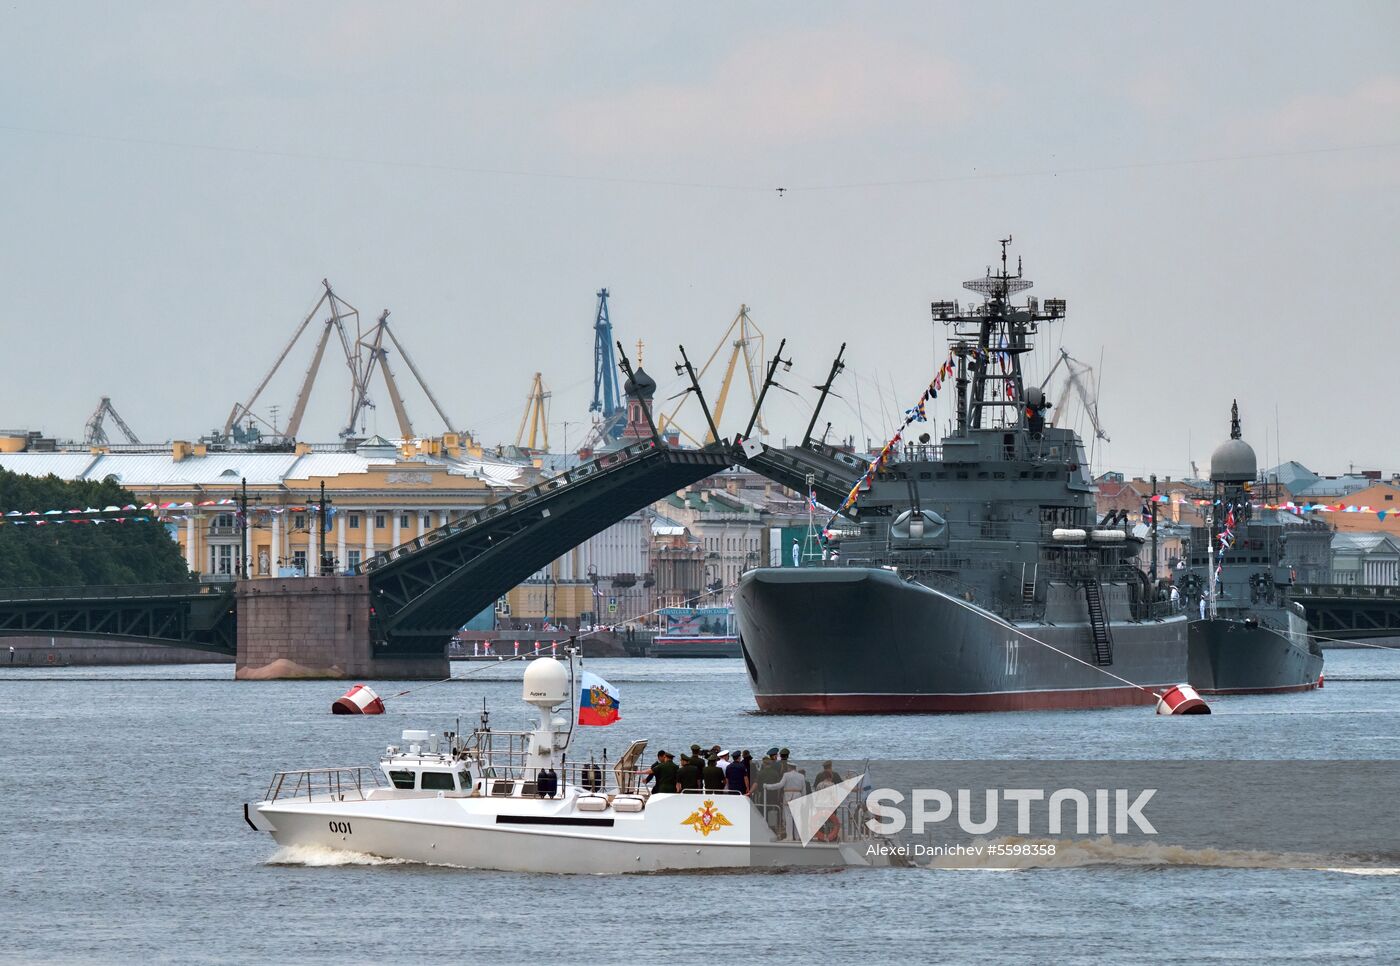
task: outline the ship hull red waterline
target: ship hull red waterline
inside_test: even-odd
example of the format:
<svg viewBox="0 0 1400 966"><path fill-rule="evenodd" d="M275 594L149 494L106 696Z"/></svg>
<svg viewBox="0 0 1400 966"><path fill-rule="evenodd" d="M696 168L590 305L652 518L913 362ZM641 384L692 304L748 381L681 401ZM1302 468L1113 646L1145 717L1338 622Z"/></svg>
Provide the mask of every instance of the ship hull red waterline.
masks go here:
<svg viewBox="0 0 1400 966"><path fill-rule="evenodd" d="M754 697L760 710L767 713L812 714L926 714L1085 709L1154 705L1158 694L1172 685L1162 684L1145 691L1137 688L1111 688L990 693L984 694L759 694Z"/></svg>
<svg viewBox="0 0 1400 966"><path fill-rule="evenodd" d="M833 567L753 570L742 576L735 600L741 647L758 707L762 712L809 714L928 714L1083 709L1154 705L1159 693L1186 680L1187 638L1185 617L1112 622L1114 641L1111 665L1096 665L1091 633L1085 619L1064 611L1055 622L1009 622L975 604L902 578L883 568Z"/></svg>
<svg viewBox="0 0 1400 966"><path fill-rule="evenodd" d="M1205 695L1248 695L1294 693L1316 690L1318 685L1314 682L1310 683L1284 686L1244 688L1212 689L1198 688L1198 693Z"/></svg>

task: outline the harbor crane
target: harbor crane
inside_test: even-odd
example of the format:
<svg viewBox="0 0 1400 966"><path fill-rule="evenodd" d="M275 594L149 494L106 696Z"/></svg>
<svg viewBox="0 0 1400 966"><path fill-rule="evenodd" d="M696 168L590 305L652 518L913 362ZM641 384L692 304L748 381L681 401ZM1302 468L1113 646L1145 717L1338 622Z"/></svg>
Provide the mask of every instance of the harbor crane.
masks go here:
<svg viewBox="0 0 1400 966"><path fill-rule="evenodd" d="M516 447L534 452L549 452L548 401L552 394L544 388L541 372L535 372L532 384L516 438ZM529 426L528 438L526 434L527 422Z"/></svg>
<svg viewBox="0 0 1400 966"><path fill-rule="evenodd" d="M1079 399L1091 423L1095 437L1109 443L1110 439L1101 425L1098 412L1097 385L1094 380L1094 371L1092 367L1071 356L1061 346L1060 357L1051 368L1040 385L1043 391L1062 364L1067 371L1060 390L1060 399L1066 399L1072 394ZM1065 411L1064 406L1057 406L1049 424L1054 427Z"/></svg>
<svg viewBox="0 0 1400 966"><path fill-rule="evenodd" d="M140 444L140 440L114 408L109 397L103 396L96 410L86 423L84 439L84 445L89 447L108 445L110 441L104 427L105 418L110 417L129 443Z"/></svg>
<svg viewBox="0 0 1400 966"><path fill-rule="evenodd" d="M713 424L719 428L740 358L744 361L744 372L749 391L749 403L756 404L760 397L760 386L765 360L765 334L750 318L748 305L741 305L739 311L710 356L699 370L698 378L702 378L727 346L730 350L720 391L716 397L713 410ZM698 440L676 423L676 418L689 396L688 391L670 413L663 416L657 430L663 434L670 428L699 447L716 441L713 431L707 431L704 440ZM760 434L766 434L766 428L760 415L755 423Z"/></svg>
<svg viewBox="0 0 1400 966"><path fill-rule="evenodd" d="M596 294L598 298L593 329L595 334L594 347L593 397L588 410L593 414L593 424L583 444L585 448L595 448L620 438L626 423L626 411L621 401L617 376L618 367L614 353L614 339L608 304L609 290L602 287Z"/></svg>
<svg viewBox="0 0 1400 966"><path fill-rule="evenodd" d="M351 380L348 417L339 435L348 440L363 431L363 418L366 410L376 408L370 394L370 384L377 368L381 372L402 438L413 438L415 433L388 358L389 350L385 339L399 354L449 432L456 430L409 355L388 324L389 310L384 310L377 322L366 331L362 329L359 310L338 295L327 279L322 279L323 293L296 329L288 343L248 399L234 405L223 428L223 435L245 443L261 436L253 421L267 425L274 435L290 441L297 437L328 344L334 334L340 345ZM253 406L292 352L300 339L323 308L327 313L309 365L303 378L285 428L279 430L254 413Z"/></svg>

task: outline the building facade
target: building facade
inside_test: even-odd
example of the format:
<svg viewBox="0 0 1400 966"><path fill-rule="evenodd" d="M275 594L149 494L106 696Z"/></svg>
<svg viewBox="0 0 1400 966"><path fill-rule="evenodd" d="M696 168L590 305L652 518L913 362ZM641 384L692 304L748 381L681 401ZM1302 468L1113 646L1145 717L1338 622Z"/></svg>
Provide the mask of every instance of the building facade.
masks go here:
<svg viewBox="0 0 1400 966"><path fill-rule="evenodd" d="M346 572L374 554L410 540L496 500L520 486L528 467L447 453L438 439L395 443L374 436L352 450L299 444L291 451L275 452L215 447L178 441L158 447L131 446L85 451L0 453L0 467L14 472L73 480L113 478L142 502L160 507L155 512L178 543L191 571L203 578L315 576Z"/></svg>

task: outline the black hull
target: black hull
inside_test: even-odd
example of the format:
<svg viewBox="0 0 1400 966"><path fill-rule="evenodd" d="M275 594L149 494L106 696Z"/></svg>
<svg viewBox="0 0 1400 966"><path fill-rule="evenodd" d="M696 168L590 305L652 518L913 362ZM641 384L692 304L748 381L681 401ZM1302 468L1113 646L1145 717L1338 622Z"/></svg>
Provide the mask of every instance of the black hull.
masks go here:
<svg viewBox="0 0 1400 966"><path fill-rule="evenodd" d="M734 601L743 654L759 708L765 711L811 713L955 712L1105 707L1155 703L1157 692L1187 679L1187 631L1184 617L1112 624L1113 664L1097 668L1088 623L1011 623L970 603L901 578L881 568L756 569L743 576Z"/></svg>
<svg viewBox="0 0 1400 966"><path fill-rule="evenodd" d="M1316 688L1323 669L1323 655L1312 652L1307 645L1294 642L1285 635L1268 627L1238 619L1218 618L1191 621L1189 625L1189 683L1203 694L1277 693L1310 690Z"/></svg>

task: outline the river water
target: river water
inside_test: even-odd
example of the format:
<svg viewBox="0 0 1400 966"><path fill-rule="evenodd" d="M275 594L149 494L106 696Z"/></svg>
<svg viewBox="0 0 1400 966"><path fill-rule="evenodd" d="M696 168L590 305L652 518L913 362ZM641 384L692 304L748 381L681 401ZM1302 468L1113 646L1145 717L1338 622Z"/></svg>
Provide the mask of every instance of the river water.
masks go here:
<svg viewBox="0 0 1400 966"><path fill-rule="evenodd" d="M1241 959L1338 962L1400 956L1400 873L1235 867L1206 856L1066 855L1055 868L1010 871L898 869L642 876L548 876L477 872L316 853L288 853L244 825L241 803L259 798L272 772L291 768L369 763L407 727L469 730L485 696L498 729L524 727L518 687L521 665L458 664L446 684L372 682L383 696L414 687L377 718L332 717L328 706L345 688L337 682L236 683L228 666L0 669L0 770L7 790L0 818L0 962L605 962L668 959L792 962L1193 962ZM584 746L616 752L634 736L665 745L787 746L803 758L1400 759L1400 651L1328 651L1326 689L1303 695L1214 698L1212 717L1163 718L1146 709L948 716L796 717L757 714L739 661L597 660L587 666L621 688L623 721L610 729L586 729Z"/></svg>

